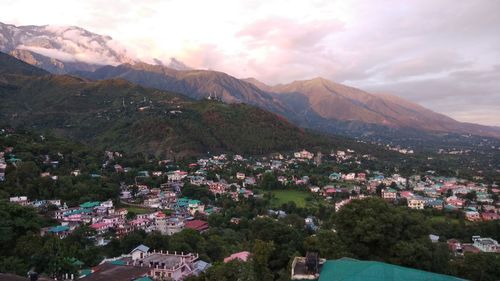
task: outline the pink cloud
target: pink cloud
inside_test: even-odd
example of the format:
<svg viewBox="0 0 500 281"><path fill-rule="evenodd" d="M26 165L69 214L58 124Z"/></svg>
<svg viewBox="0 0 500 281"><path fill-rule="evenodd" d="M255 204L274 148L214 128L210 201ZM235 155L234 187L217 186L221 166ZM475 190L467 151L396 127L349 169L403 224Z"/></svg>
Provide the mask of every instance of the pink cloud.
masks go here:
<svg viewBox="0 0 500 281"><path fill-rule="evenodd" d="M314 47L326 37L332 34L343 30L344 26L343 23L337 20L327 20L302 22L298 22L290 19L280 18L269 18L267 19L259 20L243 28L236 35L245 39L248 44L255 47L270 46L275 46L281 48L307 48Z"/></svg>

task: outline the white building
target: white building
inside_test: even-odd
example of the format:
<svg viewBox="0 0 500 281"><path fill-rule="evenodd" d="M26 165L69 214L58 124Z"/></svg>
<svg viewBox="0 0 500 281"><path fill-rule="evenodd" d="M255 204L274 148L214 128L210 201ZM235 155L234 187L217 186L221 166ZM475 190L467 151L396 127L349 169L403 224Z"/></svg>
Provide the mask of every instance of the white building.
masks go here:
<svg viewBox="0 0 500 281"><path fill-rule="evenodd" d="M10 197L10 202L13 203L18 204L24 206L28 205L29 204L29 200L28 200L27 196L17 196L15 197Z"/></svg>
<svg viewBox="0 0 500 281"><path fill-rule="evenodd" d="M160 217L161 218L156 218L156 229L164 235L172 235L181 231L184 229L184 222L178 218L174 218Z"/></svg>
<svg viewBox="0 0 500 281"><path fill-rule="evenodd" d="M422 199L417 197L411 197L413 198L408 198L407 202L407 206L412 209L423 210L425 205L425 200Z"/></svg>
<svg viewBox="0 0 500 281"><path fill-rule="evenodd" d="M244 180L245 178L245 173L237 172L236 174L236 178L239 180Z"/></svg>
<svg viewBox="0 0 500 281"><path fill-rule="evenodd" d="M500 252L500 246L497 241L491 238L482 238L479 236L474 236L472 237L473 243L473 245L481 251L484 252L494 252L492 253Z"/></svg>

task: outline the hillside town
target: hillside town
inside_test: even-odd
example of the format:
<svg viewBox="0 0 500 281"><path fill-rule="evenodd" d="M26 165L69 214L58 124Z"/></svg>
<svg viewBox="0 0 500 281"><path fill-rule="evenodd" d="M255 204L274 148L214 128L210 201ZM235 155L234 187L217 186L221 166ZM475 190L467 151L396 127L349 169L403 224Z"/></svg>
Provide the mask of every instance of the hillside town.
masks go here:
<svg viewBox="0 0 500 281"><path fill-rule="evenodd" d="M25 194L16 194L8 199L10 203L33 208L56 223L40 229L40 237L51 236L64 239L80 228L89 227L92 231L89 237L97 247L104 247L114 239L121 239L132 233L139 231L170 236L188 229L202 234L210 229L210 217L223 211L222 198L237 202L271 196L271 208L259 216L280 219L288 216L287 211L282 209L280 203L297 205L293 199L288 202L276 196L286 194L298 194L307 198L307 203L320 202L339 212L354 200L363 200L369 198L380 198L392 205L419 211L430 210L452 214L469 223L492 221L500 221L499 187L495 184L488 184L452 177L442 176L431 170L418 174L407 176L363 169L365 162L377 160L369 154L360 155L352 149L332 150L329 154L315 153L304 149L290 154L276 153L262 157L249 157L237 154L221 154L203 157L186 163L165 159L148 164L149 169L124 165L124 154L114 151L106 151L102 157L103 161L100 170L85 175L78 169L71 170L67 176L59 171L60 162L66 157L63 153L35 155L47 168L40 171L39 177L56 183L62 176L83 177L98 180L102 177L128 179L119 181L119 197L101 201L65 202L60 198L33 198ZM124 280L183 280L192 275L197 276L209 269L212 263L200 259L198 253L157 251L144 245L137 245L132 251L117 257L107 257L95 267L87 268L80 261L78 274L65 274L64 279L100 280L109 274L117 274ZM475 235L464 241L450 237L445 241L453 254L458 256L467 253L500 253L500 246L494 238ZM0 162L0 181L5 181L9 172L22 165L23 161L15 147L1 147ZM313 233L320 231L324 227L323 222L312 214L305 214L303 226ZM235 259L245 261L252 255L248 250L225 256L222 262L228 262ZM429 240L436 244L442 238L429 232ZM235 216L229 222L237 226L243 218ZM336 170L320 169L331 164L335 165ZM291 278L295 279L303 277L292 271ZM276 190L280 191L274 195L269 194Z"/></svg>

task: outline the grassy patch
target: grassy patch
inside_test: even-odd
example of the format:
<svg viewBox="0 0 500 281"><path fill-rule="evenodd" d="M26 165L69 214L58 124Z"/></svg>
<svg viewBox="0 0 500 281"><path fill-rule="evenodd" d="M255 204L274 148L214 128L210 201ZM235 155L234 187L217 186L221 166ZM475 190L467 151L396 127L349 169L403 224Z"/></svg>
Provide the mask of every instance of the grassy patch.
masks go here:
<svg viewBox="0 0 500 281"><path fill-rule="evenodd" d="M278 207L285 203L287 203L291 201L294 202L297 206L302 208L306 206L308 198L312 198L312 196L309 192L292 190L274 190L270 192L273 194L273 199L271 203L272 207Z"/></svg>
<svg viewBox="0 0 500 281"><path fill-rule="evenodd" d="M445 222L453 224L457 224L459 223L459 219L447 217L448 216L432 216L427 218L430 222L435 223L445 223Z"/></svg>
<svg viewBox="0 0 500 281"><path fill-rule="evenodd" d="M141 214L150 213L154 211L153 209L144 208L133 206L128 206L126 208L128 212L132 212L136 214Z"/></svg>

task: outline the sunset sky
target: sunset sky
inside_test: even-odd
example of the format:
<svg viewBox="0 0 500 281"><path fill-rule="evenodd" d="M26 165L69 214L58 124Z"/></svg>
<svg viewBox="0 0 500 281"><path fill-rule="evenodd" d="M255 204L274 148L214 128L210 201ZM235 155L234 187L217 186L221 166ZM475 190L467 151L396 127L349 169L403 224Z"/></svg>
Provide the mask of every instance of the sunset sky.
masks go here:
<svg viewBox="0 0 500 281"><path fill-rule="evenodd" d="M192 67L224 71L239 78L254 77L269 84L284 83L321 76L334 81L358 87L368 91L395 94L462 121L500 126L500 1L421 0L417 1L337 1L331 0L313 1L240 1L138 0L104 1L90 0L80 1L0 0L0 22L18 25L76 25L96 33L110 35L137 57L149 61L153 58L167 59L174 56Z"/></svg>

